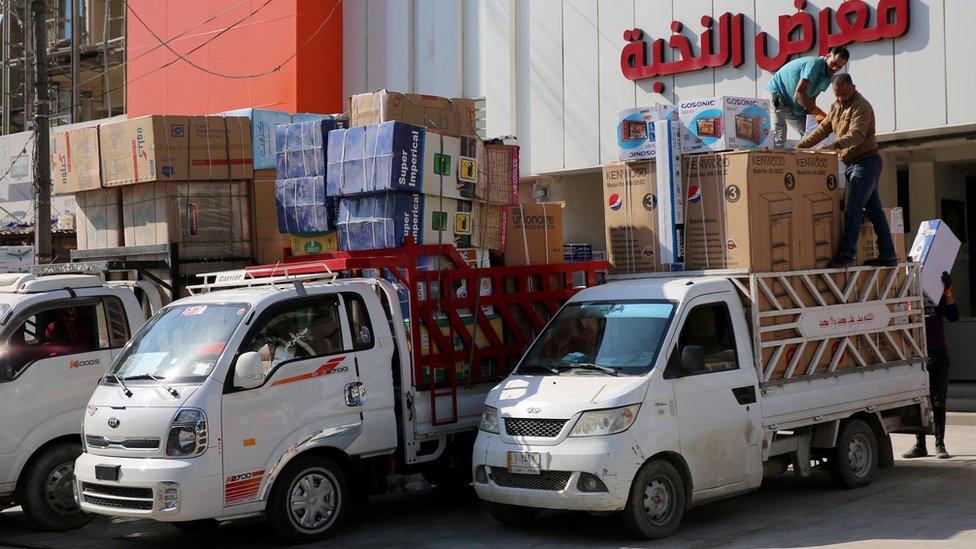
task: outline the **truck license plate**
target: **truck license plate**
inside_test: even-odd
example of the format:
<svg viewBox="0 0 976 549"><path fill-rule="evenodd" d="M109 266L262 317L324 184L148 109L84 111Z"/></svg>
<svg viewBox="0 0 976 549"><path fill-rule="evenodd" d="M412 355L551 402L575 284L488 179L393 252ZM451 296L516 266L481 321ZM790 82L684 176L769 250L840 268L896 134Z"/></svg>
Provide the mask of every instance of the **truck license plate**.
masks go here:
<svg viewBox="0 0 976 549"><path fill-rule="evenodd" d="M508 470L513 473L528 474L541 474L541 454L534 452L515 452L509 451L507 456Z"/></svg>

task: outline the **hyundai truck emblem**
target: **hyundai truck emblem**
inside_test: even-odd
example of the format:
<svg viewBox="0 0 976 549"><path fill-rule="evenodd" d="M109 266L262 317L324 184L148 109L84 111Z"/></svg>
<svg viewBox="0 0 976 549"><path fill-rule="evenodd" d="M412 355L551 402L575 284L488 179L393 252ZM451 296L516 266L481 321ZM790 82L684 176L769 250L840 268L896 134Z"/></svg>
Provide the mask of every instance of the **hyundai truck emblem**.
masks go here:
<svg viewBox="0 0 976 549"><path fill-rule="evenodd" d="M535 407L531 407L527 409L527 412L531 414L536 414L542 412L541 408Z"/></svg>
<svg viewBox="0 0 976 549"><path fill-rule="evenodd" d="M118 427L120 424L120 420L117 418L113 417L108 420L108 426L113 429Z"/></svg>

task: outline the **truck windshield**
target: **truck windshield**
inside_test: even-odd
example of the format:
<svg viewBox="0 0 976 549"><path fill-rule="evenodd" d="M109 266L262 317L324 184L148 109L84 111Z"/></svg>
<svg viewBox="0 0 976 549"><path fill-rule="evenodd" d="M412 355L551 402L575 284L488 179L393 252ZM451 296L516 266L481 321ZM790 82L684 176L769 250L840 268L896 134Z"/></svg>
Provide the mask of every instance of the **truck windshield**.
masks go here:
<svg viewBox="0 0 976 549"><path fill-rule="evenodd" d="M135 336L106 376L106 381L115 382L117 376L124 381L140 379L150 380L154 377L172 382L201 382L210 374L222 353L228 341L245 316L249 306L241 304L197 304L174 306L164 309L150 320Z"/></svg>
<svg viewBox="0 0 976 549"><path fill-rule="evenodd" d="M525 375L548 374L560 374L571 371L584 371L597 375L602 372L606 375L639 375L647 372L653 367L672 316L674 305L668 302L629 302L588 302L567 304L537 339L519 366L517 373Z"/></svg>

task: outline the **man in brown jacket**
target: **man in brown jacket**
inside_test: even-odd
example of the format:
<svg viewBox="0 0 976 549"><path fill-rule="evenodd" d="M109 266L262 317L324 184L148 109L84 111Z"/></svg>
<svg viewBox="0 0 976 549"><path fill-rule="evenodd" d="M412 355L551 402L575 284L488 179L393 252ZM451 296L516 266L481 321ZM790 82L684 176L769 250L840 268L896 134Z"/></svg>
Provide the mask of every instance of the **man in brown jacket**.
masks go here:
<svg viewBox="0 0 976 549"><path fill-rule="evenodd" d="M811 148L834 132L836 140L826 148L838 151L842 162L847 165L845 173L849 186L845 210L844 236L837 254L830 262L830 267L843 268L853 265L855 261L857 242L862 220L865 215L872 222L879 246L879 256L866 262L870 266L897 266L897 257L889 228L879 196L877 185L883 166L875 136L875 119L872 105L857 91L850 74L839 74L834 77L832 84L836 100L831 106L826 118L816 128L799 142L798 148Z"/></svg>

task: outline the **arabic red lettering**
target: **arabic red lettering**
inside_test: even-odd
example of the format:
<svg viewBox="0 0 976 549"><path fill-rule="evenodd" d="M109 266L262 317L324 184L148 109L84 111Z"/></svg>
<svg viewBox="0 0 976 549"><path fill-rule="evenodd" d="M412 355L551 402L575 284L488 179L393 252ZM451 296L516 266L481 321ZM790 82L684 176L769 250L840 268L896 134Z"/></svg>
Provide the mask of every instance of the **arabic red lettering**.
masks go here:
<svg viewBox="0 0 976 549"><path fill-rule="evenodd" d="M732 53L732 63L733 67L737 68L743 65L745 61L744 17L744 15L740 13L731 17L731 28L729 34L730 45ZM729 14L722 14L724 16Z"/></svg>
<svg viewBox="0 0 976 549"><path fill-rule="evenodd" d="M870 7L862 0L847 0L840 5L835 13L828 7L819 13L819 53L824 56L830 48L847 45L855 42L864 43L897 38L907 33L909 26L909 7L908 0L881 0L878 5L873 28L870 19ZM833 31L833 22L836 22L837 32Z"/></svg>
<svg viewBox="0 0 976 549"><path fill-rule="evenodd" d="M792 15L783 15L778 18L779 28L779 52L771 58L767 52L767 44L768 36L766 32L761 32L756 35L755 42L757 64L763 69L772 72L783 66L791 55L801 54L813 48L815 37L815 22L812 15L803 11L799 11ZM798 10L802 10L806 5L806 0L795 0L794 5Z"/></svg>
<svg viewBox="0 0 976 549"><path fill-rule="evenodd" d="M644 78L643 71L646 66L646 52L645 43L643 40L643 30L634 28L636 29L626 30L623 35L628 44L623 47L620 63L622 72L627 79L632 80L637 80Z"/></svg>

